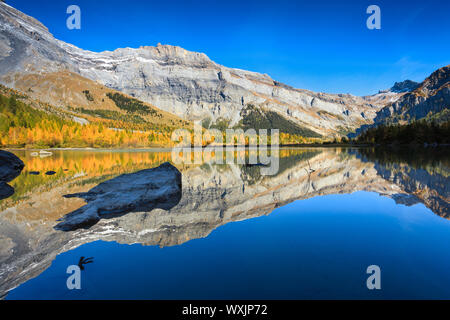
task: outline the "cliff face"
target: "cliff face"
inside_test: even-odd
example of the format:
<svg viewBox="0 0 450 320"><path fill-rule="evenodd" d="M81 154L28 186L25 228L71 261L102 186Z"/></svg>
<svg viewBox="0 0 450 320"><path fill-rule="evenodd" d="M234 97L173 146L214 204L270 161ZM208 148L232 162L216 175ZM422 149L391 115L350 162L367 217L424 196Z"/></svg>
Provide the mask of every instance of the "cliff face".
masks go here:
<svg viewBox="0 0 450 320"><path fill-rule="evenodd" d="M108 52L97 53L83 50L54 38L42 24L5 4L0 2L0 79L3 84L14 88L23 89L24 76L35 76L64 71L69 71L98 82L110 88L124 92L164 110L188 120L209 119L213 122L226 120L231 126L236 124L243 119L242 110L249 104L253 104L263 112L270 111L294 122L300 127L327 136L354 130L362 125L371 123L378 110L397 97L386 99L370 99L348 95L338 95L312 92L293 88L273 80L267 75L224 67L210 60L205 54L187 51L179 47L164 45L134 49L126 48ZM37 92L29 92L31 96L36 95L52 104L64 105L64 97L55 97ZM53 83L53 87L58 87L58 83Z"/></svg>
<svg viewBox="0 0 450 320"><path fill-rule="evenodd" d="M406 94L394 103L380 110L374 120L376 125L383 123L396 123L409 122L413 120L419 120L425 118L429 115L436 115L450 108L450 65L437 70L432 74L414 90Z"/></svg>

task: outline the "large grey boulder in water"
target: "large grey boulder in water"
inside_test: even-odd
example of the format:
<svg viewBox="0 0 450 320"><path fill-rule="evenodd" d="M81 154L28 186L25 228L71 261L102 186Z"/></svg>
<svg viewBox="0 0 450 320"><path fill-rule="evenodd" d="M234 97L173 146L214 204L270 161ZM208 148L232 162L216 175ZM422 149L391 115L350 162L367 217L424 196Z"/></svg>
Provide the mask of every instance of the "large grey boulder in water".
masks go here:
<svg viewBox="0 0 450 320"><path fill-rule="evenodd" d="M160 167L145 170L130 174L126 174L100 184L86 193L69 195L65 196L68 198L77 197L84 199L88 204L62 218L55 229L65 231L72 231L83 228L89 228L102 219L108 219L122 216L132 212L148 212L156 208L165 210L169 210L178 204L182 195L182 177L178 169L173 166L169 163L164 163Z"/></svg>
<svg viewBox="0 0 450 320"><path fill-rule="evenodd" d="M14 189L6 183L14 180L18 176L19 176L24 167L24 164L18 157L11 153L6 151L0 150L0 200L10 197L14 194Z"/></svg>

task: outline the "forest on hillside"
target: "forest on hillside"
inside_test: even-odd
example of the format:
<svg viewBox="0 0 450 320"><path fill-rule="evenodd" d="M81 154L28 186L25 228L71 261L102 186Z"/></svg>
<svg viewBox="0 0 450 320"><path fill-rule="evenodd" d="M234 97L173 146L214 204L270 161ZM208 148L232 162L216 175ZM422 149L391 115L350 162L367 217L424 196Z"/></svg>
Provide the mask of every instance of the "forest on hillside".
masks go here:
<svg viewBox="0 0 450 320"><path fill-rule="evenodd" d="M69 112L62 117L44 109L39 110L22 101L25 96L20 96L15 93L11 94L0 94L0 147L7 148L134 148L161 147L170 147L177 146L177 142L172 140L172 133L176 128L165 125L158 128L154 124L146 122L141 116L131 113L144 106L131 99L125 100L115 95L118 104L129 112L126 116L116 111L104 110L88 110L81 108L69 108ZM296 134L280 132L280 144L287 144L308 143L312 139ZM73 116L80 114L86 114L89 124L81 124L73 120ZM203 141L203 145L207 145L213 141ZM223 141L226 141L226 135L224 131ZM249 144L248 136L244 141Z"/></svg>
<svg viewBox="0 0 450 320"><path fill-rule="evenodd" d="M28 148L66 148L64 147L81 148L89 147L94 148L108 148L113 147L130 148L170 145L174 145L171 141L171 131L167 130L155 131L157 130L140 131L136 131L129 129L115 129L107 127L105 122L100 121L83 125L69 119L65 119L41 110L35 109L25 103L20 101L13 95L8 97L0 93L0 147Z"/></svg>
<svg viewBox="0 0 450 320"><path fill-rule="evenodd" d="M67 115L55 114L53 108L48 110L44 107L36 108L23 101L25 97L12 90L5 91L0 92L0 147L7 148L126 148L169 147L177 146L177 142L172 141L172 134L176 127L170 127L166 125L158 126L148 122L138 114L150 112L145 105L134 99L127 98L118 94L112 97L121 110L125 110L127 114L109 110L91 110L70 107ZM440 116L438 121L431 117L405 125L393 124L380 126L368 129L351 142L359 144L450 144L450 121L441 121L444 117ZM310 132L291 123L287 126L277 118L270 115L257 113L253 108L249 107L243 121L237 127L246 130L253 125L258 129L265 129L278 125L282 126L279 142L283 145L289 145L315 143L322 142L316 136L312 137ZM81 124L73 120L74 115L85 114L90 123ZM203 145L207 145L213 141L203 141ZM348 141L342 138L341 142ZM224 126L223 131L229 126ZM246 138L246 144L250 143ZM224 141L226 140L224 131Z"/></svg>
<svg viewBox="0 0 450 320"><path fill-rule="evenodd" d="M397 124L393 125L381 125L367 130L358 136L355 140L357 143L380 144L450 144L450 121L442 122L438 122L423 120L419 120L406 125L401 125Z"/></svg>

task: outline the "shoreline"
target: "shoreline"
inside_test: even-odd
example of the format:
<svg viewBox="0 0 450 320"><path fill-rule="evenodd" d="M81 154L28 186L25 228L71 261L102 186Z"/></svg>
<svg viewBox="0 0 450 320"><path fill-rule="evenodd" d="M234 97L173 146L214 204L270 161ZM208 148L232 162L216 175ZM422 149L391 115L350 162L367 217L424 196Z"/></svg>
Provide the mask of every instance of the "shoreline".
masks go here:
<svg viewBox="0 0 450 320"><path fill-rule="evenodd" d="M238 148L253 149L258 148L261 146L253 145L239 145L229 146L225 145L207 146L198 147L193 145L189 146L171 147L158 147L136 148L89 148L91 147L83 148L72 147L62 148L0 148L0 150L21 151L39 152L40 151L83 151L120 150L136 151L155 150L166 150L194 148L199 148L204 149L208 148L208 147L212 149L217 148L222 148L226 149L228 147ZM345 144L281 144L280 143L279 148L321 148L344 147L370 147L370 145L366 145L360 144L357 145ZM273 146L269 145L267 146L263 146L270 149Z"/></svg>
<svg viewBox="0 0 450 320"><path fill-rule="evenodd" d="M450 144L439 144L435 145L431 144L388 144L384 145L378 144L306 144L283 144L278 147L281 148L358 148L393 147L408 147L412 148L421 147L449 147ZM0 148L0 150L11 151L26 151L30 152L49 151L131 151L129 152L138 151L153 151L164 150L164 151L176 149L200 148L201 147L189 146L183 147L159 147L137 148L65 148ZM236 145L232 148L249 149L255 149L259 146L250 146ZM224 145L222 146L211 146L210 149L219 148L226 148L231 146ZM205 149L209 146L202 146L201 149ZM269 144L266 148L272 148Z"/></svg>

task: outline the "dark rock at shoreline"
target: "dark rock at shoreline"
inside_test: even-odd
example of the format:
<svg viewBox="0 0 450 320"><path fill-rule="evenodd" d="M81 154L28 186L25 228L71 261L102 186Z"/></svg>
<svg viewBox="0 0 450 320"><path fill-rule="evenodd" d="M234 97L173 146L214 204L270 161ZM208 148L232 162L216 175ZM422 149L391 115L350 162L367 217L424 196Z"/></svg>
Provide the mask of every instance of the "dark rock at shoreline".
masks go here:
<svg viewBox="0 0 450 320"><path fill-rule="evenodd" d="M64 197L68 198L72 198L76 197L84 199L88 204L62 218L55 229L63 231L73 231L83 228L88 229L97 223L102 219L108 219L122 216L132 212L148 212L157 208L169 210L178 204L181 198L182 192L182 177L178 169L167 162L159 167L145 170L130 174L126 174L102 183L92 189L87 193L68 195Z"/></svg>
<svg viewBox="0 0 450 320"><path fill-rule="evenodd" d="M40 172L34 171L29 172L30 175L40 175Z"/></svg>
<svg viewBox="0 0 450 320"><path fill-rule="evenodd" d="M18 157L11 153L6 151L0 150L0 200L8 198L14 194L14 188L6 183L13 180L20 175L24 167L24 164Z"/></svg>
<svg viewBox="0 0 450 320"><path fill-rule="evenodd" d="M19 176L24 167L24 164L18 157L11 153L6 151L0 150L0 182L9 182L13 180L18 176Z"/></svg>
<svg viewBox="0 0 450 320"><path fill-rule="evenodd" d="M2 200L11 197L14 193L15 189L6 183L2 182L0 182L0 200Z"/></svg>
<svg viewBox="0 0 450 320"><path fill-rule="evenodd" d="M56 172L54 171L49 171L45 173L47 174L45 175L51 176L56 174Z"/></svg>

